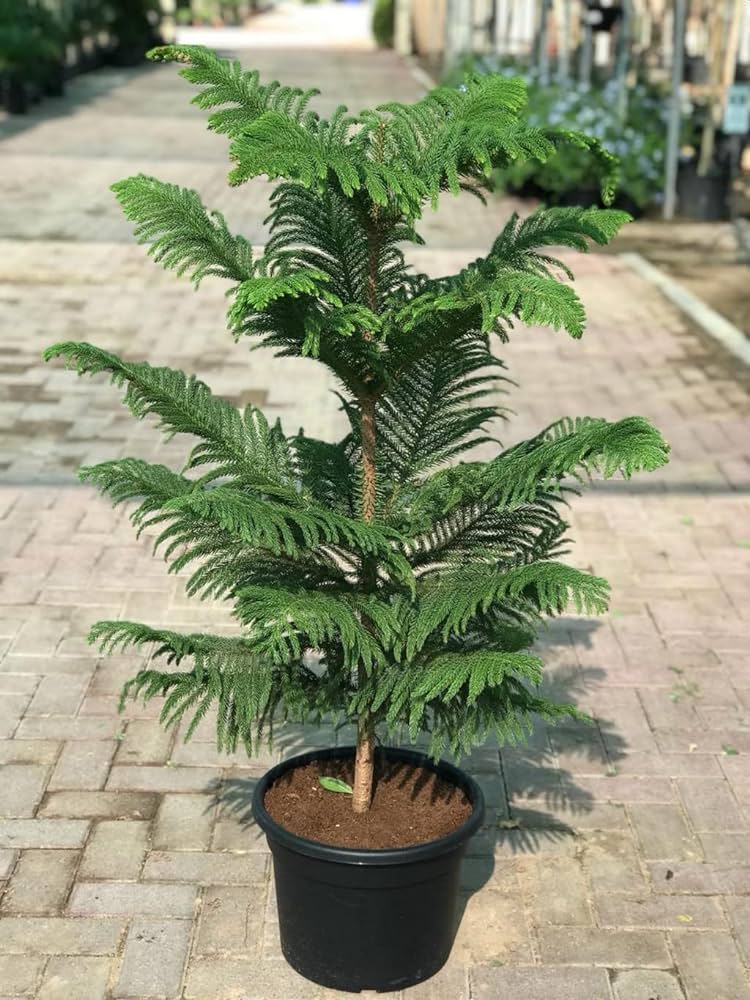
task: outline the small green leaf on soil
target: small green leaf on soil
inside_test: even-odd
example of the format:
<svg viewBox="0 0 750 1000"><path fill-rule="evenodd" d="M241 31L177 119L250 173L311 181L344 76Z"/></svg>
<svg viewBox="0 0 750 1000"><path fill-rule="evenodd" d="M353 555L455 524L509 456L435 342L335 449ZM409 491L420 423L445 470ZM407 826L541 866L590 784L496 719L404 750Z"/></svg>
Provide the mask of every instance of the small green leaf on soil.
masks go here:
<svg viewBox="0 0 750 1000"><path fill-rule="evenodd" d="M677 918L679 922L686 924L692 923L693 919L691 915L687 914L677 914Z"/></svg>
<svg viewBox="0 0 750 1000"><path fill-rule="evenodd" d="M722 750L724 754L729 756L738 755L739 751L733 746L729 744L722 744Z"/></svg>
<svg viewBox="0 0 750 1000"><path fill-rule="evenodd" d="M741 547L750 549L750 539L742 539L737 542L737 545Z"/></svg>
<svg viewBox="0 0 750 1000"><path fill-rule="evenodd" d="M353 789L349 784L340 779L327 776L320 776L319 781L320 785L325 789L329 791L348 794L353 794Z"/></svg>
<svg viewBox="0 0 750 1000"><path fill-rule="evenodd" d="M687 526L691 526L694 525L694 518L690 516L685 516L680 519L681 523Z"/></svg>

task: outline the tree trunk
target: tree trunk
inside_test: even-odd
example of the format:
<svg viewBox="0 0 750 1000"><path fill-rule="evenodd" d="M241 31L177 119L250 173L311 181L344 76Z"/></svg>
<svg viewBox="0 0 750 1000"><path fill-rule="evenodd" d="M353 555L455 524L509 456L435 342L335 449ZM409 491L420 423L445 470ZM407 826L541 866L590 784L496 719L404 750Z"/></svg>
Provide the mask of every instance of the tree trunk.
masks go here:
<svg viewBox="0 0 750 1000"><path fill-rule="evenodd" d="M358 723L358 732L355 762L355 771L352 802L352 808L355 813L363 813L368 811L371 805L374 775L374 760L375 738L373 726L367 717L361 717Z"/></svg>
<svg viewBox="0 0 750 1000"><path fill-rule="evenodd" d="M376 497L376 401L374 396L367 395L361 398L362 496L362 519L369 523L375 519ZM374 773L374 747L375 741L374 726L369 716L365 715L359 718L352 807L355 813L364 813L370 808ZM366 578L374 576L372 567L365 567L363 574L365 585L371 585L372 581ZM359 677L361 681L363 668L359 666Z"/></svg>

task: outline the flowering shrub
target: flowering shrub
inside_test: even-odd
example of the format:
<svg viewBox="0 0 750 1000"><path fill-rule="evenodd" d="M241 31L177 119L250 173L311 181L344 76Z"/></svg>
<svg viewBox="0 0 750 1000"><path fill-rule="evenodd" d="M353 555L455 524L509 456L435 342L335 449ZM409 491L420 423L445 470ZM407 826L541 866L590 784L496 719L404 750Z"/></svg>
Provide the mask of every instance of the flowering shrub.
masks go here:
<svg viewBox="0 0 750 1000"><path fill-rule="evenodd" d="M619 202L629 210L642 211L661 200L663 190L667 104L664 95L651 86L639 84L629 89L626 119L623 126L618 117L616 83L612 80L601 86L585 86L574 80L561 84L553 80L545 84L540 82L537 69L506 64L494 69L489 58L477 58L470 67L473 72L500 72L509 76L522 76L527 84L529 99L527 119L531 125L578 129L599 139L605 148L618 157L620 165ZM591 155L585 150L570 145L544 163L526 159L497 173L499 185L512 190L525 190L538 195L550 204L556 204L598 199L596 182L592 180Z"/></svg>

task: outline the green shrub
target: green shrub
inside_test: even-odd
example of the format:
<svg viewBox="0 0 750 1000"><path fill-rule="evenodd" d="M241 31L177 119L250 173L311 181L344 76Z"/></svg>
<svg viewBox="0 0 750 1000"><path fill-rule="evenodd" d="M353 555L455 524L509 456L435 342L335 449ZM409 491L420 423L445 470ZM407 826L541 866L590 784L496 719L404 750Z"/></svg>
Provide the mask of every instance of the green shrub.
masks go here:
<svg viewBox="0 0 750 1000"><path fill-rule="evenodd" d="M395 4L393 0L376 0L372 25L373 34L378 45L382 48L392 48L394 36Z"/></svg>
<svg viewBox="0 0 750 1000"><path fill-rule="evenodd" d="M219 750L253 749L262 735L272 739L274 721L319 722L328 715L358 725L353 810L370 807L375 741L429 733L429 755L464 754L492 733L500 743L522 741L538 716L555 723L581 714L541 687L543 662L532 648L544 620L572 606L585 615L605 610L607 581L558 560L567 549L566 494L595 470L605 477L658 468L667 460L668 445L645 419L565 418L507 449L493 435L506 375L494 345L506 341L517 322L583 334L585 309L549 248L609 242L629 216L612 209L544 208L524 220L512 215L486 254L455 274L434 278L411 269L402 248L424 243L418 231L424 211L467 185L481 195L492 170L515 158L551 157L561 142L597 143L584 135L526 126L524 82L491 75L475 78L463 91L440 87L412 105L395 103L354 116L340 106L328 121L308 106L317 92L268 83L200 46L168 46L153 50L152 59L181 63L183 77L203 88L194 102L208 111L210 128L229 137L233 187L262 176L273 182L268 241L260 255L193 191L140 174L115 183L113 190L154 260L199 284L206 277L229 282L229 325L235 337L326 366L338 389L350 429L337 443L286 432L251 404L239 410L193 375L117 356L90 343L66 342L47 349L82 374L109 374L135 417L154 416L164 434L192 437L192 446L179 471L135 458L118 458L81 469L80 476L117 504L137 499L129 514L140 531L154 529L173 572L189 568L188 593L228 600L237 621L232 634L182 633L129 620L102 621L93 626L89 639L105 651L154 650L125 688L124 699L164 697L161 719L167 726L189 717L188 738L214 705ZM605 200L611 199L612 158L603 155ZM490 460L456 462L482 442ZM304 651L319 651L319 670L309 666Z"/></svg>

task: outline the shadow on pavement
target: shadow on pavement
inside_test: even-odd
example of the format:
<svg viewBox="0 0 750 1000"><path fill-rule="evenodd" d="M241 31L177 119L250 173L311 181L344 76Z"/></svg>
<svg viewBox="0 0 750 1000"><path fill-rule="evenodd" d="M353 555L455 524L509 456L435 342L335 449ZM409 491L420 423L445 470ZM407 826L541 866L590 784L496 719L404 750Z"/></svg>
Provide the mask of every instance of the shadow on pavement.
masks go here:
<svg viewBox="0 0 750 1000"><path fill-rule="evenodd" d="M27 113L0 116L0 143L51 121L70 116L85 106L94 101L106 96L129 81L146 73L153 72L159 68L153 63L146 62L134 67L103 67L76 75L67 82L65 95L61 97L44 97L39 103L32 105Z"/></svg>

